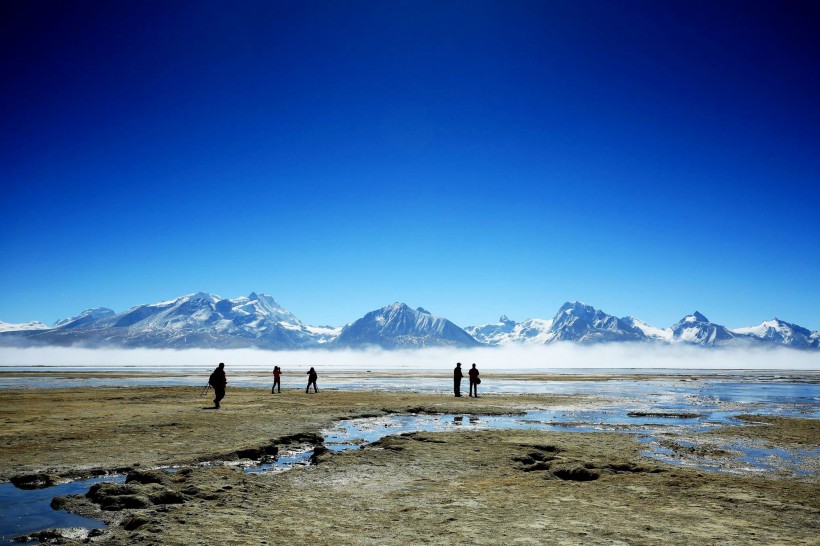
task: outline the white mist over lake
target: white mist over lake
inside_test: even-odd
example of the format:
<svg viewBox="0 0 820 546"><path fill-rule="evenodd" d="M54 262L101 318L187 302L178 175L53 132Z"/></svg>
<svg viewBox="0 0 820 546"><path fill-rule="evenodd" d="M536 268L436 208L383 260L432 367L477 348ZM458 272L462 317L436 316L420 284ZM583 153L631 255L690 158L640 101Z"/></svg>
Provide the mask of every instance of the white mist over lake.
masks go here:
<svg viewBox="0 0 820 546"><path fill-rule="evenodd" d="M458 361L467 369L474 362L482 372L525 372L574 369L644 369L753 370L820 370L820 351L803 351L784 348L706 348L682 345L665 346L627 343L585 346L567 343L542 346L515 346L469 349L439 348L390 351L377 349L361 350L319 350L273 351L254 349L100 349L49 347L25 348L0 348L0 367L11 368L50 367L111 369L127 368L160 371L164 368L210 368L221 362L236 370L268 370L277 365L290 370L313 366L327 370L377 370L382 371L451 370Z"/></svg>

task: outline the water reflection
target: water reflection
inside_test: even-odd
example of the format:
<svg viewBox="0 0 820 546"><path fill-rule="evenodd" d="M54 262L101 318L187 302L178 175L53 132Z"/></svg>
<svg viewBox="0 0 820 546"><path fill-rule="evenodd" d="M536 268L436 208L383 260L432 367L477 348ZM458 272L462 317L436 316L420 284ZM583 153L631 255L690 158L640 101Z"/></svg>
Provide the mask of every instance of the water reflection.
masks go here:
<svg viewBox="0 0 820 546"><path fill-rule="evenodd" d="M712 411L710 406L687 407L689 414L654 412L640 412L632 407L601 407L597 409L558 408L530 411L523 415L399 415L349 420L322 432L327 446L337 451L358 447L363 443L375 442L385 436L419 432L444 432L468 428L478 430L509 430L520 429L575 432L594 432L605 431L632 434L648 447L643 455L666 462L721 472L765 471L774 468L793 474L806 474L805 467L816 468L817 464L806 464L820 457L820 449L793 450L789 451L760 444L716 438L709 438L710 444L702 449L689 449L700 447L698 434L726 425L754 426L734 417L746 411ZM789 408L799 415L805 408ZM785 408L770 408L782 414Z"/></svg>

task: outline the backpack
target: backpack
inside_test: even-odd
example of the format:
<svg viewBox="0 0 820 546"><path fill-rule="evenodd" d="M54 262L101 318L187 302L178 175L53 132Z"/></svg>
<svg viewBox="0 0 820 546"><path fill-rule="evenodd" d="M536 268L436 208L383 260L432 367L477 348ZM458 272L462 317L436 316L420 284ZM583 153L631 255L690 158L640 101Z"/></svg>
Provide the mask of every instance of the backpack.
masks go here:
<svg viewBox="0 0 820 546"><path fill-rule="evenodd" d="M215 386L216 382L216 373L215 371L211 373L209 377L208 384L212 386Z"/></svg>

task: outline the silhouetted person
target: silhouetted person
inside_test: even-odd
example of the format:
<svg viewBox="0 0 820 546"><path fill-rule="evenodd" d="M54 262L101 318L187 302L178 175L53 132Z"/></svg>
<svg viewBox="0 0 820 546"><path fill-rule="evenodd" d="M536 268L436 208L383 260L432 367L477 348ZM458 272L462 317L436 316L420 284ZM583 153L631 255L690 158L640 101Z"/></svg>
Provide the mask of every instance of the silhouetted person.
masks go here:
<svg viewBox="0 0 820 546"><path fill-rule="evenodd" d="M454 372L454 391L455 397L461 397L460 390L461 379L463 378L463 374L461 368L461 363L457 363Z"/></svg>
<svg viewBox="0 0 820 546"><path fill-rule="evenodd" d="M308 393L311 385L313 385L315 394L319 392L316 383L318 375L314 368L312 366L307 374L308 376L308 382L307 387L305 392Z"/></svg>
<svg viewBox="0 0 820 546"><path fill-rule="evenodd" d="M215 395L214 402L214 408L220 408L220 401L224 398L227 380L224 368L224 363L220 363L216 369L212 373L209 378L209 383L214 390Z"/></svg>
<svg viewBox="0 0 820 546"><path fill-rule="evenodd" d="M473 363L471 368L468 373L469 377L469 396L473 396L477 397L477 386L480 382L479 377L479 372L476 367L476 363Z"/></svg>
<svg viewBox="0 0 820 546"><path fill-rule="evenodd" d="M278 392L281 393L281 386L280 381L281 371L279 366L275 366L273 372L274 382L271 391L272 395L278 386Z"/></svg>

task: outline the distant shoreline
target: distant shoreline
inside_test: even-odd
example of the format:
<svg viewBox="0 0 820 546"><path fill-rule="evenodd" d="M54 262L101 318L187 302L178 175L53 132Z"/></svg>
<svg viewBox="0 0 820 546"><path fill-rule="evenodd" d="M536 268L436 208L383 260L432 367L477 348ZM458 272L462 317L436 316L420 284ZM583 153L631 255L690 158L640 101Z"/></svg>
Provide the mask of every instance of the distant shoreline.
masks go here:
<svg viewBox="0 0 820 546"><path fill-rule="evenodd" d="M646 390L640 385L663 384L668 388L692 390L694 396L698 387L715 387L722 384L749 385L762 390L768 385L820 385L820 371L806 370L731 370L641 369L543 369L495 370L481 369L482 391L488 394L554 393L575 394L592 394L609 389L606 385L618 384L627 385L635 392ZM188 368L83 367L79 366L49 367L41 366L24 367L0 366L0 390L114 387L182 387L203 388L213 366L201 365ZM320 387L331 390L433 392L444 393L452 391L452 369L386 370L343 369L317 366ZM272 381L271 369L266 368L234 366L228 365L228 389L247 388L254 389L269 388ZM307 366L290 368L282 366L282 389L305 388ZM465 377L462 388L467 389L468 382Z"/></svg>

